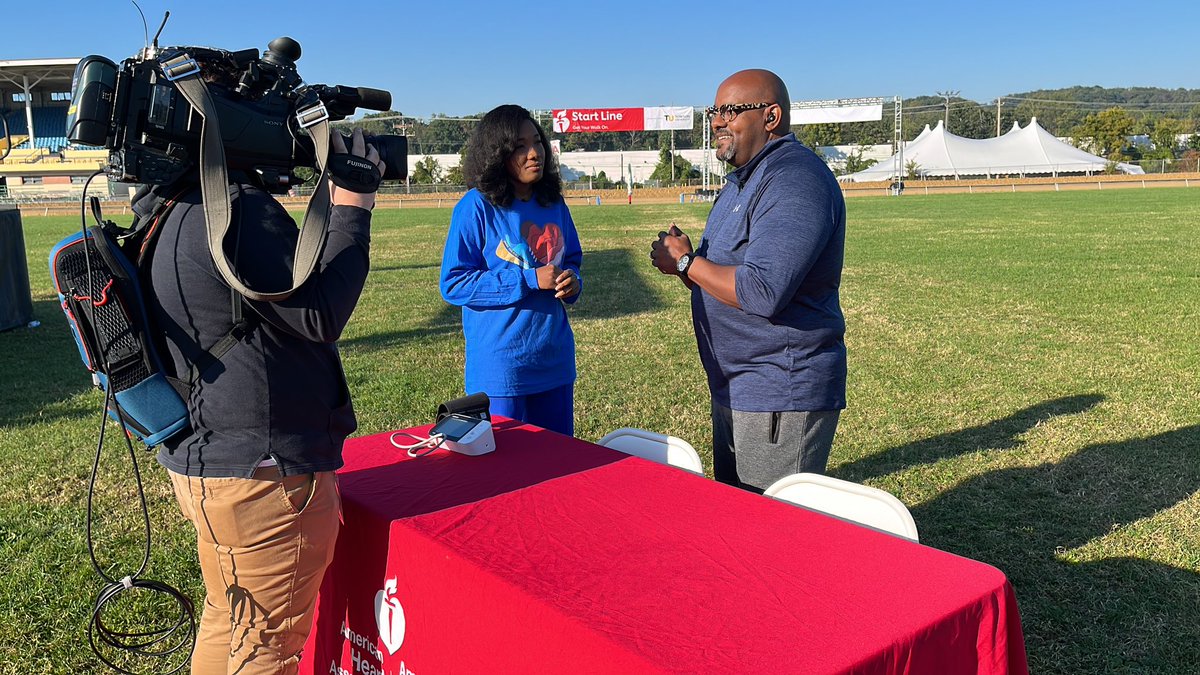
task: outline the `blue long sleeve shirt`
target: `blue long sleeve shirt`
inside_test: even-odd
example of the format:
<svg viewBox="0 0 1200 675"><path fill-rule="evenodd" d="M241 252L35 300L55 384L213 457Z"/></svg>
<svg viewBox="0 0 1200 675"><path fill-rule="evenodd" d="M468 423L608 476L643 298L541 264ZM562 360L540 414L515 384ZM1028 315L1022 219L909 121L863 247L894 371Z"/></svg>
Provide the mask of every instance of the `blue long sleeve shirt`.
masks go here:
<svg viewBox="0 0 1200 675"><path fill-rule="evenodd" d="M732 409L750 412L814 411L845 408L846 376L845 324L838 297L844 252L845 204L835 178L821 159L790 135L769 142L751 161L729 174L707 221L697 254L718 265L735 266L736 294L740 309L725 305L696 286L692 294L693 321L699 350L714 401Z"/></svg>
<svg viewBox="0 0 1200 675"><path fill-rule="evenodd" d="M535 201L514 200L510 207L493 206L478 190L472 189L459 201L453 211L443 255L440 280L440 293L448 303L462 307L462 321L466 345L465 390L503 397L522 396L544 392L573 382L576 378L574 337L561 299L554 298L555 291L538 289L536 269L550 263L580 275L583 254L570 212L562 200L546 208ZM574 304L580 294L565 300Z"/></svg>

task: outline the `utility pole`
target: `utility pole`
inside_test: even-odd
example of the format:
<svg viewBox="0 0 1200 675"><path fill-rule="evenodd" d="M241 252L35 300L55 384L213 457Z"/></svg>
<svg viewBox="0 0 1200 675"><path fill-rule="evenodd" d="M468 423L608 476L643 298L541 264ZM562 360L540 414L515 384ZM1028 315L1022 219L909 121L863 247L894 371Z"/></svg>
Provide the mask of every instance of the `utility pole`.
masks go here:
<svg viewBox="0 0 1200 675"><path fill-rule="evenodd" d="M393 122L392 121L393 131L398 133L398 135L408 137L409 123L406 117L401 116L397 121ZM406 165L405 178L404 177L406 193L411 194L411 187L410 176Z"/></svg>
<svg viewBox="0 0 1200 675"><path fill-rule="evenodd" d="M947 131L949 131L948 121L950 100L953 97L957 97L960 92L956 90L954 91L937 92L937 95L943 97L945 100L945 111L944 126Z"/></svg>
<svg viewBox="0 0 1200 675"><path fill-rule="evenodd" d="M675 131L673 128L670 132L670 138L671 146L670 150L671 158L670 156L671 166L671 181L674 182L676 177L675 173Z"/></svg>
<svg viewBox="0 0 1200 675"><path fill-rule="evenodd" d="M998 138L1001 134L1001 117L1002 97L998 97L996 104L996 135Z"/></svg>
<svg viewBox="0 0 1200 675"><path fill-rule="evenodd" d="M702 189L706 194L710 187L710 168L713 154L711 132L711 126L709 122L701 112L702 132L702 141L701 145L704 149L704 153L702 161Z"/></svg>
<svg viewBox="0 0 1200 675"><path fill-rule="evenodd" d="M894 97L894 133L895 161L894 165L895 183L898 187L904 179L906 167L904 165L904 146L902 126L902 97L898 95ZM897 188L892 194L895 196L900 196L900 192Z"/></svg>

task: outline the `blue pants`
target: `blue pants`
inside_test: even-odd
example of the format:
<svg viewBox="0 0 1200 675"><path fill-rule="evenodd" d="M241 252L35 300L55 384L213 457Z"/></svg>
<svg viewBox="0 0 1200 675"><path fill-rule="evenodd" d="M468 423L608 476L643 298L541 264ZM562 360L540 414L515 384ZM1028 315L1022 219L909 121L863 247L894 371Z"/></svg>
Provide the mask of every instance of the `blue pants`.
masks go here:
<svg viewBox="0 0 1200 675"><path fill-rule="evenodd" d="M567 435L572 436L574 431L573 408L573 382L557 388L535 394L512 397L490 397L490 414L507 417Z"/></svg>

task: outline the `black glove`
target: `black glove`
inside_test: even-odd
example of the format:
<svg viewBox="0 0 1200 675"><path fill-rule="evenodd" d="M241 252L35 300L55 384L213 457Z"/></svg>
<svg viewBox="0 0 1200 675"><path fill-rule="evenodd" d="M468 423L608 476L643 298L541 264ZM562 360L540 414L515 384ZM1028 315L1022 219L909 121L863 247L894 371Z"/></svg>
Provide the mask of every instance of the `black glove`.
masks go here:
<svg viewBox="0 0 1200 675"><path fill-rule="evenodd" d="M381 175L375 164L363 157L347 153L335 153L330 155L328 165L329 172L332 182L338 187L358 193L371 193L376 192L381 181Z"/></svg>

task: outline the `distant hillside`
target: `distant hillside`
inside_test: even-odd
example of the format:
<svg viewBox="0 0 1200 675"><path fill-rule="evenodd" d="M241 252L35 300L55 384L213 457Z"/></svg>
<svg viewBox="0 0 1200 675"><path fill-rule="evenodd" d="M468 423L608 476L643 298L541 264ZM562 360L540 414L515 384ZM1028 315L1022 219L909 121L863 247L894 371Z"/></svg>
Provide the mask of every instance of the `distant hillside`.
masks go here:
<svg viewBox="0 0 1200 675"><path fill-rule="evenodd" d="M1059 136L1069 135L1072 129L1080 124L1087 115L1111 107L1121 107L1127 110L1141 127L1135 133L1148 133L1159 119L1170 117L1189 122L1188 127L1194 132L1200 117L1200 89L1165 89L1145 87L1120 88L1076 87L1053 90L1039 90L1011 95L1002 108L1002 125L1005 107L1012 106L1011 113L1014 119L1026 120L1033 115L1049 130ZM1061 101L1064 103L1049 103L1045 101Z"/></svg>
<svg viewBox="0 0 1200 675"><path fill-rule="evenodd" d="M1061 100L1112 104L1130 106L1153 106L1163 104L1182 104L1189 103L1195 106L1200 99L1200 89L1167 89L1147 87L1113 88L1075 86L1068 88L1049 90L1038 90L1022 93L1011 94L1006 97Z"/></svg>
<svg viewBox="0 0 1200 675"><path fill-rule="evenodd" d="M1195 132L1200 121L1200 89L1166 89L1146 87L1112 88L1075 86L1070 88L1037 90L1003 95L999 113L999 128L1001 133L1011 129L1014 120L1026 125L1031 117L1036 117L1041 125L1057 136L1069 136L1089 115L1111 107L1122 107L1135 119L1135 133L1148 133L1161 118L1170 117L1183 121L1187 129ZM889 105L885 103L885 118L879 122L841 125L816 125L800 129L798 133L807 142L818 145L888 143L892 140L893 123ZM997 107L995 101L979 102L951 97L948 127L955 134L971 138L994 137L997 132ZM928 95L904 99L904 138L911 141L928 123L931 127L946 117L946 100L942 96Z"/></svg>

